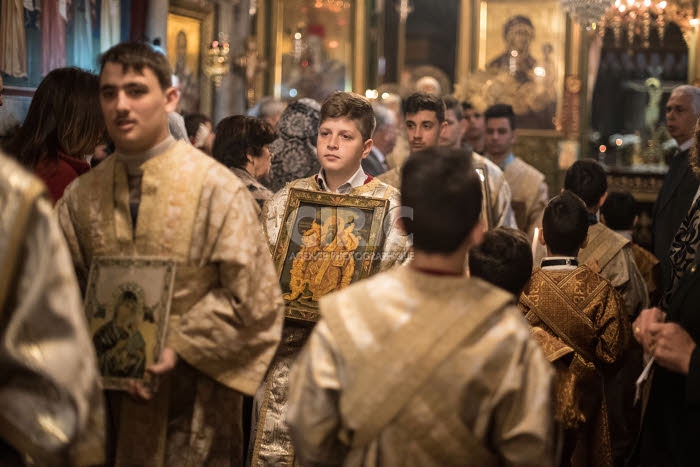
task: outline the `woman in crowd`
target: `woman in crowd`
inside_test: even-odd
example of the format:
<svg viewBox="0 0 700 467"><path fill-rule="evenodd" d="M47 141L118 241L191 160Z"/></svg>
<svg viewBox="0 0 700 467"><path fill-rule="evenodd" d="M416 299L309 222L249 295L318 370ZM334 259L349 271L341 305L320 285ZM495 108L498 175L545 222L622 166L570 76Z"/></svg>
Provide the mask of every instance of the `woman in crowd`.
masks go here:
<svg viewBox="0 0 700 467"><path fill-rule="evenodd" d="M61 198L64 190L73 180L91 168L87 158L105 138L106 130L99 100L99 77L75 67L54 69L42 80L33 97L25 120L14 136L8 143L6 149L24 165L34 171L36 175L44 181L54 202Z"/></svg>
<svg viewBox="0 0 700 467"><path fill-rule="evenodd" d="M291 181L301 178L305 178L317 174L321 168L317 156L316 145L320 120L320 104L315 100L308 98L303 98L289 104L282 113L276 127L279 137L271 144L271 149L277 156L273 162L271 177L265 183L274 193Z"/></svg>
<svg viewBox="0 0 700 467"><path fill-rule="evenodd" d="M272 155L268 146L276 139L276 132L270 124L259 118L236 115L224 118L217 126L212 151L213 157L229 168L244 182L255 199L262 206L266 200L271 198L273 193L259 182L270 174Z"/></svg>

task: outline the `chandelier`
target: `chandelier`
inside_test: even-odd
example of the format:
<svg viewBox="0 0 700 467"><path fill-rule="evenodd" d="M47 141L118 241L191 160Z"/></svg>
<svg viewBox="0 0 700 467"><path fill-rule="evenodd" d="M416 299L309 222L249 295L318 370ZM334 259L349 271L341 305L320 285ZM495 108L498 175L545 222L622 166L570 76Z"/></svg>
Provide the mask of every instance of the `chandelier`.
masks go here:
<svg viewBox="0 0 700 467"><path fill-rule="evenodd" d="M564 10L571 16L573 20L577 22L584 27L589 28L600 21L612 4L612 0L560 0Z"/></svg>
<svg viewBox="0 0 700 467"><path fill-rule="evenodd" d="M347 9L351 7L351 3L347 0L315 0L313 6L317 9L324 9L329 11L333 13L340 13L343 9Z"/></svg>
<svg viewBox="0 0 700 467"><path fill-rule="evenodd" d="M220 39L211 42L207 49L203 67L204 74L212 80L216 87L220 87L224 76L228 75L230 71L229 61L230 47L224 33L219 33Z"/></svg>
<svg viewBox="0 0 700 467"><path fill-rule="evenodd" d="M683 33L686 43L690 43L692 32L698 24L698 20L694 16L694 9L692 0L678 0L674 1L662 0L616 0L615 4L606 12L600 23L600 33L604 34L606 29L611 29L616 46L620 46L625 36L628 44L632 44L636 37L640 39L643 47L648 48L650 44L650 38L652 31L656 31L661 42L663 43L666 26L670 23L675 23Z"/></svg>

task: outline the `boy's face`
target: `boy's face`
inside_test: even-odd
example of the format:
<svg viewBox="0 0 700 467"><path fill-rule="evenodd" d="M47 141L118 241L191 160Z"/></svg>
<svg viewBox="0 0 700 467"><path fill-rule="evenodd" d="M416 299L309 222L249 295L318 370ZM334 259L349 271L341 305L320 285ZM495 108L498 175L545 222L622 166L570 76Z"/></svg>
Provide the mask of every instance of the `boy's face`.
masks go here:
<svg viewBox="0 0 700 467"><path fill-rule="evenodd" d="M129 67L125 73L122 64L108 62L104 66L100 75L100 101L107 129L118 151L126 153L136 153L148 150L165 139L169 134L167 113L175 110L178 100L178 95L175 88L162 89L154 72L146 67L140 73Z"/></svg>
<svg viewBox="0 0 700 467"><path fill-rule="evenodd" d="M486 121L486 150L490 156L501 157L506 157L511 151L512 145L515 139L515 133L511 128L509 118L491 118Z"/></svg>
<svg viewBox="0 0 700 467"><path fill-rule="evenodd" d="M438 146L440 136L446 126L446 122L439 124L435 111L429 110L423 110L412 114L406 114L405 119L405 124L411 153L413 153L428 148Z"/></svg>
<svg viewBox="0 0 700 467"><path fill-rule="evenodd" d="M346 175L350 177L359 169L361 162L370 152L372 145L372 139L364 140L355 121L344 117L328 118L320 124L317 142L317 149L319 161L326 173Z"/></svg>

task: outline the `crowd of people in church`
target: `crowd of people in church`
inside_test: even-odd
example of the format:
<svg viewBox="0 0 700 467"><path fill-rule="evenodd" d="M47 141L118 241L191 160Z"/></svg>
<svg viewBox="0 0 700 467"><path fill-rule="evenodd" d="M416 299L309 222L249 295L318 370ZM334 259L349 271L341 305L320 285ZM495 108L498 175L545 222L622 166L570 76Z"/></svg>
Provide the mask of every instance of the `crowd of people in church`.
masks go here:
<svg viewBox="0 0 700 467"><path fill-rule="evenodd" d="M563 186L551 192L545 176L515 151L517 118L510 104L495 104L483 110L441 92L431 81L402 99L399 110L350 92L336 91L320 102L305 97L288 103L265 97L249 115L230 115L217 122L202 114L178 115L178 94L167 57L146 43L125 42L108 49L100 58L99 76L76 68L58 68L47 74L35 93L23 124L1 145L0 172L0 466L439 466L686 467L700 463L694 444L700 434L700 315L697 311L700 207L700 89L686 84L673 90L666 108L666 127L678 146L654 206L651 252L635 242L636 202L630 193L609 192L605 168L593 159L579 159L566 170ZM92 336L81 300L92 281L91 266L98 258L165 258L176 263L172 297L160 354L139 360L138 373L122 390L104 390L101 348L106 341L116 362L119 339L129 345L116 319ZM372 272L358 281L347 260L362 239L360 218L313 219L299 234L303 247L322 258L317 264L296 263L297 291L287 295L276 253L281 238L297 228L288 215L299 192L385 206ZM318 321L291 319L284 304L300 296L317 304ZM139 355L144 354L145 338L139 334Z"/></svg>

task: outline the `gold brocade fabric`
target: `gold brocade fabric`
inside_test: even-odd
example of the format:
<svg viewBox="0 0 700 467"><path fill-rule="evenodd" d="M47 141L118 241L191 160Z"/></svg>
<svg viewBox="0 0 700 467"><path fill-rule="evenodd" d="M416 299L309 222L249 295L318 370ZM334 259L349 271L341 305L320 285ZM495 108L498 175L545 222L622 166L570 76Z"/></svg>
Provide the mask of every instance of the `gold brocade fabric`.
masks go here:
<svg viewBox="0 0 700 467"><path fill-rule="evenodd" d="M651 252L636 244L631 244L632 253L636 264L646 284L649 295L651 297L657 298L663 292L659 289L660 277L660 270L659 261ZM658 300L652 298L651 303L656 303Z"/></svg>
<svg viewBox="0 0 700 467"><path fill-rule="evenodd" d="M629 240L599 222L589 226L587 246L579 251L578 258L580 264L584 264L609 281L622 296L626 314L630 320L634 319L642 309L647 308L649 304L649 300L647 288L643 278L636 264Z"/></svg>
<svg viewBox="0 0 700 467"><path fill-rule="evenodd" d="M511 191L511 203L518 228L527 234L532 240L535 227L541 227L543 213L548 200L548 190L544 175L533 167L516 156L513 161L506 165L503 173Z"/></svg>
<svg viewBox="0 0 700 467"><path fill-rule="evenodd" d="M68 240L76 270L81 278L85 279L93 256L157 256L173 258L178 263L166 345L174 349L181 359L170 380L172 389L160 391L151 403L136 403L127 398L113 405L120 407L118 413L112 413L120 432L116 440L117 465L161 466L202 465L240 465L242 454L241 433L236 420L241 416L234 392L254 394L278 345L283 317L281 293L268 247L261 235L255 202L242 182L225 167L184 142L179 142L142 164L141 196L136 227L132 229L126 168L116 157L110 157L71 185L57 205L60 223ZM156 438L167 429L167 437L160 443ZM135 450L135 442L150 448ZM191 390L180 390L183 384Z"/></svg>
<svg viewBox="0 0 700 467"><path fill-rule="evenodd" d="M290 368L307 339L311 329L287 321L284 328L282 342L264 382L257 392L254 403L249 465L258 466L295 466L294 454L286 424L289 376ZM393 218L385 240L380 270L385 270L403 262L408 255L408 239L395 224L400 202L399 192L395 188L374 179L368 183L354 189L348 194L389 200L389 215ZM294 188L313 191L321 190L314 177L310 177L289 183L265 204L261 215L270 249L274 248L281 227L290 189Z"/></svg>
<svg viewBox="0 0 700 467"><path fill-rule="evenodd" d="M565 429L564 451L564 464L570 457L572 466L612 466L612 461L603 372L619 360L626 347L629 333L629 323L623 311L621 298L609 282L584 265L573 270L536 270L521 294L519 305L526 318L533 327L533 335L556 368L556 414Z"/></svg>
<svg viewBox="0 0 700 467"><path fill-rule="evenodd" d="M554 465L552 394L552 369L529 334L529 328L509 297L486 304L482 298L494 294L494 287L478 279L459 276L437 276L417 271L410 266L394 269L359 282L321 300L322 316L292 370L288 421L302 465L387 466L480 466L495 465L548 466ZM417 360L399 349L426 340L436 343L461 321L465 327L472 318L482 321L442 359L430 367L425 381L410 394L397 396L408 400L388 423L370 430L374 435L365 443L356 443L355 436L368 431L362 421L372 424L374 419L355 412L349 399L361 395L381 420L387 417L380 413L386 409L386 391L403 391L402 379L420 375L415 370L431 359L422 356ZM386 371L373 381L362 380L357 360L374 355L384 355ZM441 319L424 329L422 320L442 313L452 316L451 326ZM397 334L401 336L397 347L384 347Z"/></svg>
<svg viewBox="0 0 700 467"><path fill-rule="evenodd" d="M65 243L49 202L39 195L43 192L41 183L22 169L16 162L0 155L0 288L8 292L0 300L0 374L4 375L0 384L0 437L22 455L30 458L38 465L66 465L77 466L101 464L104 460L105 427L104 408L98 382L97 363L85 321L79 290ZM0 464L6 465L1 457Z"/></svg>

